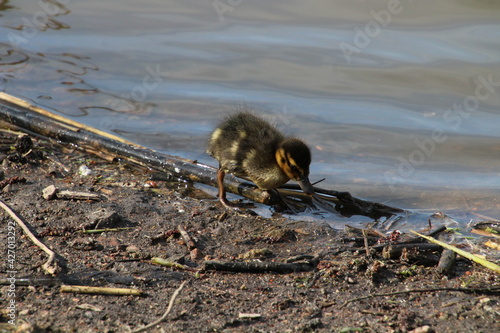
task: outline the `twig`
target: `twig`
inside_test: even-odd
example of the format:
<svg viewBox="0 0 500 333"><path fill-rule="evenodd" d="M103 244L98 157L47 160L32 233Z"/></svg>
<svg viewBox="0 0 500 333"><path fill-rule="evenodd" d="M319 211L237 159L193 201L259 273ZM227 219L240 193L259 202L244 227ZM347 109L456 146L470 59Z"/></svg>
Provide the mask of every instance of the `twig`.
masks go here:
<svg viewBox="0 0 500 333"><path fill-rule="evenodd" d="M428 239L424 237L426 236L429 237L433 237L447 229L445 225L442 225L438 226L434 229L429 230L429 231L427 234L423 235L419 235L419 237L414 237L407 240L403 243L419 243L423 240L420 238Z"/></svg>
<svg viewBox="0 0 500 333"><path fill-rule="evenodd" d="M500 235L498 235L494 233L484 230L477 229L473 229L472 228L471 233L473 233L488 237L492 237L500 239Z"/></svg>
<svg viewBox="0 0 500 333"><path fill-rule="evenodd" d="M57 115L56 113L33 104L11 95L0 92L0 119L4 119L10 123L36 133L53 138L61 142L77 144L80 149L90 148L94 151L105 153L124 160L134 165L138 164L154 170L165 172L172 177L179 177L183 179L212 186L217 186L216 168L201 164L194 161L156 152L96 129ZM288 191L280 189L281 195L286 195L294 193L294 197L301 197L303 201L295 204L303 210L312 206L323 205L326 210L334 213L338 212L344 216L361 215L367 216L377 220L381 217L388 217L405 212L404 210L358 199L353 197L348 193L316 188L315 203L312 202L309 196L297 191ZM277 191L263 191L253 185L233 177L226 177L224 184L227 191L243 196L251 200L269 205L276 205L282 201ZM295 185L294 189L299 189Z"/></svg>
<svg viewBox="0 0 500 333"><path fill-rule="evenodd" d="M399 258L402 254L404 250L416 249L419 251L440 251L441 249L440 245L425 243L412 243L408 244L389 244L383 248L382 253L382 257L386 259L394 259Z"/></svg>
<svg viewBox="0 0 500 333"><path fill-rule="evenodd" d="M439 245L447 249L449 249L464 257L477 263L498 273L500 273L500 266L494 263L468 252L451 245L428 236L422 235L412 230L410 231L427 240L431 242Z"/></svg>
<svg viewBox="0 0 500 333"><path fill-rule="evenodd" d="M205 261L203 265L203 270L229 271L234 272L240 272L261 273L265 272L288 273L309 271L315 268L317 263L317 260L295 262L293 263L267 262L254 261L248 262L224 262L211 260L213 261Z"/></svg>
<svg viewBox="0 0 500 333"><path fill-rule="evenodd" d="M423 237L419 236L420 237L413 237L403 241L391 243L393 244L391 245L413 244L411 243L421 243ZM429 236L434 236L446 230L446 226L443 225L431 230L426 234ZM386 243L378 245L372 247L377 251L381 251L390 244Z"/></svg>
<svg viewBox="0 0 500 333"><path fill-rule="evenodd" d="M352 231L356 233L366 234L367 237L371 237L386 238L386 236L378 230L370 228L369 229L361 228L354 227L347 224L345 224L346 229L347 227L346 231L350 232Z"/></svg>
<svg viewBox="0 0 500 333"><path fill-rule="evenodd" d="M142 294L142 291L138 289L119 288L99 287L86 286L70 285L63 285L59 288L61 292L67 292L87 294L94 294L117 295L131 295L138 296Z"/></svg>
<svg viewBox="0 0 500 333"><path fill-rule="evenodd" d="M261 314L255 313L241 313L241 311L238 315L238 318L242 318L253 319L261 318L262 316Z"/></svg>
<svg viewBox="0 0 500 333"><path fill-rule="evenodd" d="M196 248L196 246L194 242L185 229L182 225L179 225L178 228L179 231L186 244L186 245L190 251L195 248Z"/></svg>
<svg viewBox="0 0 500 333"><path fill-rule="evenodd" d="M105 228L101 229L85 230L81 230L79 231L80 233L91 234L107 232L116 232L133 229L133 227L124 227L120 228Z"/></svg>
<svg viewBox="0 0 500 333"><path fill-rule="evenodd" d="M70 200L91 200L98 201L102 199L100 195L90 192L75 191L63 190L61 191L53 185L47 186L49 187L44 188L42 192L42 196L47 200L57 199Z"/></svg>
<svg viewBox="0 0 500 333"><path fill-rule="evenodd" d="M11 177L13 178L6 179L2 181L0 181L0 189L2 189L8 185L18 183L24 183L26 182L26 178L22 177Z"/></svg>
<svg viewBox="0 0 500 333"><path fill-rule="evenodd" d="M15 281L15 285L18 286L51 286L58 285L60 284L60 280L56 277L45 277L41 278L37 277L31 277L27 276L29 277L22 277L18 278L16 277ZM12 283L12 279L10 278L0 278L0 285L11 285Z"/></svg>
<svg viewBox="0 0 500 333"><path fill-rule="evenodd" d="M190 252L191 259L194 260L200 259L202 255L200 250L197 248L195 243L188 233L182 225L178 225L178 230L180 233L185 242L187 247Z"/></svg>
<svg viewBox="0 0 500 333"><path fill-rule="evenodd" d="M50 249L44 244L39 240L35 236L28 227L26 222L19 216L4 202L0 199L0 205L17 223L23 230L33 243L42 249L46 253L49 255L48 260L41 267L48 273L52 275L56 275L56 273L60 271L61 267L58 264L56 260L56 256L55 252Z"/></svg>
<svg viewBox="0 0 500 333"><path fill-rule="evenodd" d="M470 293L485 292L492 292L494 293L500 291L500 287L486 288L458 288L441 287L437 288L415 289L387 293L373 294L348 300L342 304L339 308L340 309L344 307L348 304L352 302L363 300L376 297L392 296L396 295L412 293L434 292L439 291L453 291ZM327 307L333 305L329 303L322 306Z"/></svg>
<svg viewBox="0 0 500 333"><path fill-rule="evenodd" d="M131 332L133 333L137 333L145 331L163 322L171 311L175 300L183 288L185 284L188 281L185 281L181 283L181 285L175 291L171 297L166 311L161 318L141 328L136 329Z"/></svg>
<svg viewBox="0 0 500 333"><path fill-rule="evenodd" d="M367 235L367 231L363 229L362 232L364 241L364 245L367 258L368 257L370 256L370 252L368 240Z"/></svg>
<svg viewBox="0 0 500 333"><path fill-rule="evenodd" d="M99 201L102 199L101 196L95 193L88 192L76 191L62 190L64 191L58 191L56 195L58 199L69 200L90 200Z"/></svg>
<svg viewBox="0 0 500 333"><path fill-rule="evenodd" d="M8 94L4 92L0 92L0 99L4 100L8 102L23 108L43 115L51 118L55 121L61 122L66 125L66 127L86 130L99 135L109 137L117 141L122 142L126 144L131 144L138 145L122 138L94 128L75 121L46 110L40 107L20 98Z"/></svg>
<svg viewBox="0 0 500 333"><path fill-rule="evenodd" d="M56 156L51 153L50 154L46 154L45 157L50 160L57 165L62 169L63 169L65 173L70 173L71 171L71 169L67 166L61 162L60 161Z"/></svg>
<svg viewBox="0 0 500 333"><path fill-rule="evenodd" d="M151 257L151 263L154 264L170 267L179 269L192 271L196 271L197 270L193 268L170 260L157 257L153 257L152 259Z"/></svg>
<svg viewBox="0 0 500 333"><path fill-rule="evenodd" d="M312 288L319 278L323 273L319 271L314 273L311 279L306 286L306 289L308 289Z"/></svg>

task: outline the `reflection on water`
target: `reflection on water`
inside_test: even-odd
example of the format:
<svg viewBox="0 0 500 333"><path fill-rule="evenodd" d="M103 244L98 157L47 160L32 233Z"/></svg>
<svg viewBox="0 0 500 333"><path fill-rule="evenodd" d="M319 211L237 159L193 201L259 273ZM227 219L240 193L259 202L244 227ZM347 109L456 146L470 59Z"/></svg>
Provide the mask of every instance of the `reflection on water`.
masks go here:
<svg viewBox="0 0 500 333"><path fill-rule="evenodd" d="M142 2L123 0L118 7L111 1L20 1L0 4L0 89L56 110L89 125L115 133L164 152L215 164L204 152L205 140L220 116L243 104L257 108L285 132L299 136L309 143L313 152L312 181L326 177L322 186L403 208L447 211L463 224L484 215L500 217L500 207L497 201L500 184L498 115L500 103L499 3L446 0L438 3L433 1L403 2L396 8L389 7L387 1L354 2L332 1L320 4L309 1L294 4L284 1L262 1L242 2L224 11L210 3L147 0ZM416 223L413 216L407 223Z"/></svg>

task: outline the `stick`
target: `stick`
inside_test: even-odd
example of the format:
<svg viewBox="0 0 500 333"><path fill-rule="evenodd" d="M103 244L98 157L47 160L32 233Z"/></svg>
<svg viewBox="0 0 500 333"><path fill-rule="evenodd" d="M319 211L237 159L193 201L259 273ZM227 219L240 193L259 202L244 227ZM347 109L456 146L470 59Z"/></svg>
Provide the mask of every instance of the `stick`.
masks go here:
<svg viewBox="0 0 500 333"><path fill-rule="evenodd" d="M170 267L179 269L192 271L196 271L197 270L193 268L170 260L157 257L153 257L152 259L151 257L151 263L154 264Z"/></svg>
<svg viewBox="0 0 500 333"><path fill-rule="evenodd" d="M288 273L309 271L315 268L316 264L316 261L312 260L310 261L305 261L290 263L268 262L260 262L256 261L246 262L233 262L211 261L205 261L203 265L203 270L227 271L234 272L265 273L263 272Z"/></svg>
<svg viewBox="0 0 500 333"><path fill-rule="evenodd" d="M43 115L51 118L68 126L72 126L78 129L83 129L90 132L103 136L109 137L117 141L129 144L133 144L132 142L111 134L105 132L70 119L51 112L31 103L30 102L4 92L0 92L0 99L21 107L29 110Z"/></svg>
<svg viewBox="0 0 500 333"><path fill-rule="evenodd" d="M90 200L99 201L102 199L101 196L95 193L88 192L76 191L62 190L64 191L58 191L56 195L57 199L70 200Z"/></svg>
<svg viewBox="0 0 500 333"><path fill-rule="evenodd" d="M8 185L14 184L17 183L24 183L26 182L26 178L20 177L11 177L13 178L6 179L2 181L0 181L0 189L2 189Z"/></svg>
<svg viewBox="0 0 500 333"><path fill-rule="evenodd" d="M196 260L200 258L201 258L202 254L200 250L197 248L195 243L188 233L181 224L180 226L179 224L178 229L187 246L189 251L190 251L190 256L192 260Z"/></svg>
<svg viewBox="0 0 500 333"><path fill-rule="evenodd" d="M411 238L405 241L404 243L420 243L421 241L421 237L425 239L428 239L424 236L433 237L440 233L447 230L446 226L442 225L441 225L433 229L432 229L425 235L418 237Z"/></svg>
<svg viewBox="0 0 500 333"><path fill-rule="evenodd" d="M99 201L102 199L100 195L90 192L75 191L63 190L61 191L53 185L50 185L42 190L42 196L47 200L51 200L57 198L57 199L72 200L90 200Z"/></svg>
<svg viewBox="0 0 500 333"><path fill-rule="evenodd" d="M62 285L60 288L60 292L68 292L86 294L93 294L116 295L122 296L126 295L130 295L139 296L144 292L138 289L119 288L97 287L86 286L70 285Z"/></svg>
<svg viewBox="0 0 500 333"><path fill-rule="evenodd" d="M466 251L460 249L456 247L428 236L422 235L412 230L410 231L427 240L431 242L439 245L447 249L449 249L455 252L461 256L471 260L479 264L496 272L496 273L500 273L500 267L494 263L484 259Z"/></svg>
<svg viewBox="0 0 500 333"><path fill-rule="evenodd" d="M478 234L483 236L492 237L500 239L500 235L494 234L496 233L489 232L485 230L477 229L472 229L471 232L472 233Z"/></svg>
<svg viewBox="0 0 500 333"><path fill-rule="evenodd" d="M185 284L188 281L185 281L181 283L181 285L175 291L171 297L166 311L161 318L141 328L136 329L131 332L133 333L137 333L145 331L159 324L164 321L172 309L175 300L183 288Z"/></svg>
<svg viewBox="0 0 500 333"><path fill-rule="evenodd" d="M179 224L178 229L187 246L189 251L190 251L196 248L195 242L194 242L185 229L181 224L180 226Z"/></svg>
<svg viewBox="0 0 500 333"><path fill-rule="evenodd" d="M340 309L344 307L348 304L352 302L363 300L376 297L391 296L410 293L421 293L425 292L446 291L453 291L473 293L480 292L486 292L486 293L490 292L495 293L499 291L500 287L486 288L453 288L443 287L441 288L414 289L409 290L401 291L386 293L374 294L361 297L355 298L348 300L342 304L339 308ZM335 305L329 303L323 306L324 307Z"/></svg>
<svg viewBox="0 0 500 333"><path fill-rule="evenodd" d="M362 230L363 237L364 241L364 245L367 258L370 254L370 251L368 241L367 234L366 230Z"/></svg>
<svg viewBox="0 0 500 333"><path fill-rule="evenodd" d="M41 266L48 274L55 275L59 272L61 268L58 264L56 260L56 254L44 244L39 240L36 237L29 229L26 222L19 216L4 202L0 199L0 205L17 223L23 230L25 234L29 237L32 242L39 247L46 253L49 255L48 260Z"/></svg>
<svg viewBox="0 0 500 333"><path fill-rule="evenodd" d="M87 230L83 230L79 231L80 233L91 234L107 232L116 232L133 229L133 227L124 227L120 228L107 228L99 229Z"/></svg>
<svg viewBox="0 0 500 333"><path fill-rule="evenodd" d="M0 92L0 118L10 123L33 132L67 143L75 144L85 150L88 146L91 150L110 154L116 157L121 158L133 164L167 173L173 176L217 187L216 175L217 169L213 167L197 163L193 161L170 155L162 154L125 140L116 137L82 124L73 123L69 126L54 113L37 107L37 110L30 108L31 103L22 101L18 98ZM271 195L246 182L239 181L234 177L225 177L225 188L231 192L265 204L272 205L279 201L278 193L270 191ZM43 114L38 110L44 110Z"/></svg>
<svg viewBox="0 0 500 333"><path fill-rule="evenodd" d="M421 237L413 237L404 241L392 243L392 245L408 244L417 243L421 243L422 241ZM434 236L439 233L446 230L446 226L443 225L429 231L427 235L430 236ZM373 249L377 250L378 251L383 251L385 247L389 246L388 245L387 242L386 244L382 244L374 246Z"/></svg>
<svg viewBox="0 0 500 333"><path fill-rule="evenodd" d="M395 259L400 257L404 249L410 250L411 249L417 249L420 251L438 251L442 249L439 245L426 243L412 243L410 244L390 244L383 248L382 253L382 257L386 259Z"/></svg>
<svg viewBox="0 0 500 333"><path fill-rule="evenodd" d="M170 155L161 154L120 138L59 116L49 110L40 107L16 97L0 92L0 118L17 126L39 134L53 138L62 142L75 144L84 149L90 147L91 151L110 154L115 157L124 159L130 163L139 165L187 180L212 186L217 186L217 169L197 162ZM377 220L381 217L388 217L405 212L404 210L354 198L347 192L341 192L323 189L315 187L316 194L312 202L310 197L300 192L287 190L286 188L299 188L295 186L286 186L277 191L262 191L252 184L233 177L225 177L224 186L227 191L243 196L251 200L269 205L275 205L281 202L280 194L284 197L290 196L302 198L302 202L294 203L302 210L317 206L333 213L340 212L343 216L362 215L370 217Z"/></svg>

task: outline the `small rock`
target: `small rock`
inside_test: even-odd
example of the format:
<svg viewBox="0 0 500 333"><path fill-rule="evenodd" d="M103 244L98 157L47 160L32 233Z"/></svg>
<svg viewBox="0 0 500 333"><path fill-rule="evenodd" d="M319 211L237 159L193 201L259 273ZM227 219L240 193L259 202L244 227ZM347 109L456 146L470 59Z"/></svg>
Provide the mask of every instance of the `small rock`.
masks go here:
<svg viewBox="0 0 500 333"><path fill-rule="evenodd" d="M262 315L257 313L239 313L238 316L238 318L245 318L254 319L262 317Z"/></svg>
<svg viewBox="0 0 500 333"><path fill-rule="evenodd" d="M108 248L113 248L118 250L121 245L119 240L115 237L109 237L103 234L101 234L97 239L97 240L101 246Z"/></svg>
<svg viewBox="0 0 500 333"><path fill-rule="evenodd" d="M488 304L492 303L492 302L491 298L485 297L483 299L482 297L479 301L480 304Z"/></svg>
<svg viewBox="0 0 500 333"><path fill-rule="evenodd" d="M79 309L94 311L97 312L101 312L102 310L102 308L101 307L86 303L85 304L81 304L74 306Z"/></svg>
<svg viewBox="0 0 500 333"><path fill-rule="evenodd" d="M483 309L487 312L489 312L498 316L500 316L500 312L499 308L495 306L485 305L484 304Z"/></svg>
<svg viewBox="0 0 500 333"><path fill-rule="evenodd" d="M272 304L277 310L282 311L287 309L295 305L296 303L295 301L289 298L279 298L272 303Z"/></svg>
<svg viewBox="0 0 500 333"><path fill-rule="evenodd" d="M25 316L30 314L30 309L24 309L18 312L18 316Z"/></svg>
<svg viewBox="0 0 500 333"><path fill-rule="evenodd" d="M94 229L103 228L111 228L116 227L117 223L121 220L121 217L113 210L105 208L102 208L90 213L87 217L89 222L83 227L88 228L96 228Z"/></svg>
<svg viewBox="0 0 500 333"><path fill-rule="evenodd" d="M42 194L43 198L47 200L51 200L55 198L58 190L54 185L51 185L42 190Z"/></svg>
<svg viewBox="0 0 500 333"><path fill-rule="evenodd" d="M90 237L82 237L76 239L72 242L70 244L74 249L86 251L94 250L98 250L103 249L101 245L97 243L97 241Z"/></svg>
<svg viewBox="0 0 500 333"><path fill-rule="evenodd" d="M133 252L135 253L130 253L130 255L129 255L131 259L137 259L141 258L141 255L138 253L137 253Z"/></svg>
<svg viewBox="0 0 500 333"><path fill-rule="evenodd" d="M3 193L9 193L11 191L12 187L12 185L11 184L7 184L2 190Z"/></svg>
<svg viewBox="0 0 500 333"><path fill-rule="evenodd" d="M355 281L352 277L348 276L347 278L346 276L346 282L350 284L356 284L356 279Z"/></svg>
<svg viewBox="0 0 500 333"><path fill-rule="evenodd" d="M140 249L135 245L130 245L126 247L126 251L130 253L139 253L140 251Z"/></svg>
<svg viewBox="0 0 500 333"><path fill-rule="evenodd" d="M434 331L429 325L425 325L414 329L408 333L434 333Z"/></svg>
<svg viewBox="0 0 500 333"><path fill-rule="evenodd" d="M264 248L262 249L253 249L243 254L239 255L239 258L244 259L253 259L267 257L271 256L274 253L268 249Z"/></svg>
<svg viewBox="0 0 500 333"><path fill-rule="evenodd" d="M295 241L297 240L297 232L291 229L287 228L276 228L278 229L273 229L268 232L267 231L266 237L271 239L274 242Z"/></svg>
<svg viewBox="0 0 500 333"><path fill-rule="evenodd" d="M298 331L301 332L314 332L319 328L323 327L323 324L319 318L315 318L310 320L301 326Z"/></svg>
<svg viewBox="0 0 500 333"><path fill-rule="evenodd" d="M195 261L203 257L203 253L197 248L195 248L190 251L190 256L191 260Z"/></svg>
<svg viewBox="0 0 500 333"><path fill-rule="evenodd" d="M88 176L88 175L92 174L92 170L85 165L82 165L80 166L78 171L80 175L84 176Z"/></svg>

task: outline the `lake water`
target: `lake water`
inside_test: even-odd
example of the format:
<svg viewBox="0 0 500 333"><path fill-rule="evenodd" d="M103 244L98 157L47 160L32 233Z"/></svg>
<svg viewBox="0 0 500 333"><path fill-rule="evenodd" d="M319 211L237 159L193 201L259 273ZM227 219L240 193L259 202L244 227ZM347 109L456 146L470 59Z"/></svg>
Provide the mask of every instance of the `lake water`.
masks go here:
<svg viewBox="0 0 500 333"><path fill-rule="evenodd" d="M320 187L351 192L354 196L423 212L443 211L464 225L472 221L500 217L500 2L459 0L429 1L292 1L236 0L180 1L156 0L133 1L17 0L0 4L0 90L32 101L81 122L119 135L162 152L198 160L206 164L217 165L204 151L206 139L221 116L242 104L256 108L285 132L303 138L312 147L313 159L310 181L326 178Z"/></svg>

